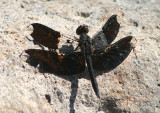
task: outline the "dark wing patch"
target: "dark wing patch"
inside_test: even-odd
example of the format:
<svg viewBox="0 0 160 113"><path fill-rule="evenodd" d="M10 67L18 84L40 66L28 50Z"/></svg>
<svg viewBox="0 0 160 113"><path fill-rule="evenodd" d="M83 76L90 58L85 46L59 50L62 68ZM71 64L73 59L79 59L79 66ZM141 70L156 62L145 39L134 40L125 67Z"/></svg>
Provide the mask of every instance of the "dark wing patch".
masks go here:
<svg viewBox="0 0 160 113"><path fill-rule="evenodd" d="M116 37L119 31L120 24L117 22L117 17L116 19L117 15L112 15L105 24L102 29L104 34L105 34L106 38L107 38L108 44L112 44L111 43Z"/></svg>
<svg viewBox="0 0 160 113"><path fill-rule="evenodd" d="M33 31L31 35L35 41L36 41L44 46L49 48L52 49L56 49L58 48L59 38L61 37L60 33L44 25L38 23L34 23L30 25L34 26L33 27Z"/></svg>
<svg viewBox="0 0 160 113"><path fill-rule="evenodd" d="M105 50L104 49L104 53L93 55L92 54L93 68L96 70L107 71L107 72L113 69L123 62L127 56L128 56L132 49L132 47L130 43L130 42L132 38L132 36L127 36L129 37L126 37L113 44Z"/></svg>
<svg viewBox="0 0 160 113"><path fill-rule="evenodd" d="M37 59L46 63L54 70L51 72L58 74L71 75L80 73L84 71L85 69L85 62L84 58L81 53L77 52L73 53L74 54L64 55L59 55L55 52L46 51L44 50L33 49L29 49L25 51L30 57Z"/></svg>
<svg viewBox="0 0 160 113"><path fill-rule="evenodd" d="M97 33L97 34L93 36L92 44L94 48L98 49L99 48L104 48L111 44L112 42L116 37L119 31L120 24L117 22L117 15L112 15L105 24L102 28L102 30Z"/></svg>

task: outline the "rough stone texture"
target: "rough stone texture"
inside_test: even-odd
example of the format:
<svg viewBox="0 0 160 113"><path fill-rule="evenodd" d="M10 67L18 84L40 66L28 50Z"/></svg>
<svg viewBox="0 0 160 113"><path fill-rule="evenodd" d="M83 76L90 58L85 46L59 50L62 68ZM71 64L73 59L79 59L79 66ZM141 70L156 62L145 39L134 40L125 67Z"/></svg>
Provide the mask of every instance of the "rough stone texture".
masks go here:
<svg viewBox="0 0 160 113"><path fill-rule="evenodd" d="M92 0L16 0L1 0L0 3L0 77L0 113L16 113L21 112L28 113L32 112L37 113L73 113L74 111L77 113L109 113L155 113L160 112L160 12L160 0L98 0L100 1ZM105 22L112 14L117 14L121 26L120 31L116 40L118 40L126 36L131 35L135 37L133 41L135 48L123 63L115 69L107 73L104 73L96 78L100 89L101 99L98 99L94 94L87 72L81 74L68 77L57 76L53 74L44 73L40 73L38 69L31 66L26 63L26 56L18 57L25 50L31 48L36 48L32 41L29 41L31 30L26 27L33 23L38 22L50 27L67 35L76 36L75 31L80 24L85 24L89 25L90 33L91 36L98 31Z"/></svg>

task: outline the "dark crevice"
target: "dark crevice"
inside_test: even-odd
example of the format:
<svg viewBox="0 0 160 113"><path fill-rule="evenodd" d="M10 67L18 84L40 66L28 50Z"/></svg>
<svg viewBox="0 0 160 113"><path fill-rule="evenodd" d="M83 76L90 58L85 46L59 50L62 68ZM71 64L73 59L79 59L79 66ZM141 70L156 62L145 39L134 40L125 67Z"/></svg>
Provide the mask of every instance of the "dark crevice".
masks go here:
<svg viewBox="0 0 160 113"><path fill-rule="evenodd" d="M84 12L78 12L78 15L85 18L89 17L91 14L92 13Z"/></svg>
<svg viewBox="0 0 160 113"><path fill-rule="evenodd" d="M116 99L112 98L111 99L103 100L102 105L99 111L104 111L106 113L130 113L132 112L128 111L118 108L116 101Z"/></svg>
<svg viewBox="0 0 160 113"><path fill-rule="evenodd" d="M51 103L51 99L50 95L46 94L45 97L47 99L48 103Z"/></svg>

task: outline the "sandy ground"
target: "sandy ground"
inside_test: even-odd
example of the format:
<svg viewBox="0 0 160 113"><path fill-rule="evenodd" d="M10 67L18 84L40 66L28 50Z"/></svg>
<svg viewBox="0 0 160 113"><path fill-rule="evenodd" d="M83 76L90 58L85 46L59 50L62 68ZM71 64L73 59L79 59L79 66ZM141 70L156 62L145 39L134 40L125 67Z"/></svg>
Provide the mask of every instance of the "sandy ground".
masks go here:
<svg viewBox="0 0 160 113"><path fill-rule="evenodd" d="M12 0L1 0L0 3L0 73L0 113L17 113L21 112L28 113L32 112L37 113L96 113L159 113L160 111L160 33L160 0L98 0L100 1L92 0ZM57 76L53 74L46 73L42 73L36 68L26 63L26 57L24 53L20 59L19 55L25 50L31 48L37 48L38 46L34 45L32 40L31 42L26 38L31 38L30 34L32 31L28 26L33 23L40 23L52 28L65 34L69 37L77 37L75 31L78 26L82 24L88 25L90 30L89 35L92 37L102 26L112 14L118 14L118 20L121 26L116 41L131 34L134 38L133 41L135 48L123 63L112 71L102 74L96 78L99 86L101 99L98 99L94 93L87 72L77 75L67 77ZM48 102L47 98L52 99Z"/></svg>

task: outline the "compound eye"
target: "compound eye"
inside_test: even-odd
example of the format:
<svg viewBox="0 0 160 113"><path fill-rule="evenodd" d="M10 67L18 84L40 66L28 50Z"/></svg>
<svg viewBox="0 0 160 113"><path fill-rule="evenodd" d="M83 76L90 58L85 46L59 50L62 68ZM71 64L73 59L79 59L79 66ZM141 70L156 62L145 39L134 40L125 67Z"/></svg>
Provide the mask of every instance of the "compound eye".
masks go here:
<svg viewBox="0 0 160 113"><path fill-rule="evenodd" d="M85 25L81 25L77 28L76 33L78 35L80 35L84 33L87 34L89 30L88 28L89 27Z"/></svg>

